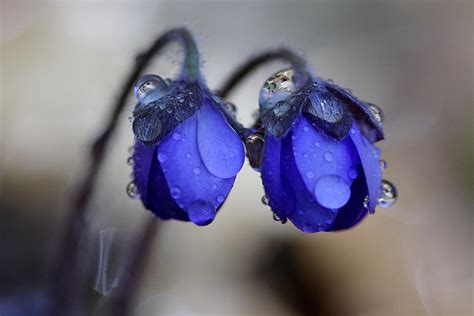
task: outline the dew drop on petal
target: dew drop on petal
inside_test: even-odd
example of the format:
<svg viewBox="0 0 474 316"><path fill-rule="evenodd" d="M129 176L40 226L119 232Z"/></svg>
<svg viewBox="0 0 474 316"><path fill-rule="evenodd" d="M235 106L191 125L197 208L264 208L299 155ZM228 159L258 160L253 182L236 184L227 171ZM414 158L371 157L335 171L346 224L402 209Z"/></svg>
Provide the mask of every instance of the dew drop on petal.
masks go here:
<svg viewBox="0 0 474 316"><path fill-rule="evenodd" d="M222 203L225 199L226 198L222 195L218 195L217 198L218 203Z"/></svg>
<svg viewBox="0 0 474 316"><path fill-rule="evenodd" d="M328 151L324 152L323 156L325 161L328 162L332 162L334 160L334 156L332 152Z"/></svg>
<svg viewBox="0 0 474 316"><path fill-rule="evenodd" d="M308 172L307 170L305 174L308 179L310 179L314 178L315 175L314 172L309 170Z"/></svg>
<svg viewBox="0 0 474 316"><path fill-rule="evenodd" d="M210 223L215 217L216 213L215 209L212 204L207 201L202 200L198 200L191 203L188 208L187 211L189 217L192 222L200 226L206 225Z"/></svg>
<svg viewBox="0 0 474 316"><path fill-rule="evenodd" d="M180 191L179 187L173 187L170 189L170 193L173 198L176 199L180 198L181 194L181 189Z"/></svg>
<svg viewBox="0 0 474 316"><path fill-rule="evenodd" d="M381 169L383 170L387 168L388 165L386 161L382 159L382 160L379 161Z"/></svg>
<svg viewBox="0 0 474 316"><path fill-rule="evenodd" d="M267 195L263 195L261 199L262 204L265 205L269 205L269 199Z"/></svg>
<svg viewBox="0 0 474 316"><path fill-rule="evenodd" d="M138 189L133 180L127 185L126 190L127 194L130 198L134 199L138 199L140 196Z"/></svg>
<svg viewBox="0 0 474 316"><path fill-rule="evenodd" d="M316 184L314 193L316 198L320 204L324 207L332 209L337 209L345 205L349 200L351 193L349 184L341 177L337 175L326 175L319 178Z"/></svg>
<svg viewBox="0 0 474 316"><path fill-rule="evenodd" d="M381 194L378 200L378 205L382 207L389 207L393 205L396 201L398 196L396 188L390 181L383 179L381 185Z"/></svg>
<svg viewBox="0 0 474 316"><path fill-rule="evenodd" d="M320 147L321 145L322 144L318 141L316 141L314 145L316 146L314 147Z"/></svg>
<svg viewBox="0 0 474 316"><path fill-rule="evenodd" d="M128 165L132 166L133 164L133 157L128 157L127 161L127 165Z"/></svg>
<svg viewBox="0 0 474 316"><path fill-rule="evenodd" d="M368 103L367 106L374 118L378 123L383 124L383 112L379 107L374 104L372 104Z"/></svg>
<svg viewBox="0 0 474 316"><path fill-rule="evenodd" d="M178 140L177 141L182 139L181 134L177 132L174 132L172 136L174 140Z"/></svg>
<svg viewBox="0 0 474 316"><path fill-rule="evenodd" d="M158 161L163 163L167 161L168 157L169 156L165 153L159 152L158 155Z"/></svg>
<svg viewBox="0 0 474 316"><path fill-rule="evenodd" d="M357 170L353 168L349 168L348 173L349 178L354 180L355 179L357 178L358 174Z"/></svg>
<svg viewBox="0 0 474 316"><path fill-rule="evenodd" d="M199 167L195 167L194 169L193 167L193 174L198 175L201 173L201 169Z"/></svg>

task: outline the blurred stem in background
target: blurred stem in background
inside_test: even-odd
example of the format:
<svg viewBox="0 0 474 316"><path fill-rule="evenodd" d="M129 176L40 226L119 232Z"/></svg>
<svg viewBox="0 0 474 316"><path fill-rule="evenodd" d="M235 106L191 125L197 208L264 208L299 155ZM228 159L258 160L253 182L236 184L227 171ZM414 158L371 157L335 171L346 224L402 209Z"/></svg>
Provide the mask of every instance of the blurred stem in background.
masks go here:
<svg viewBox="0 0 474 316"><path fill-rule="evenodd" d="M155 55L159 53L168 43L177 41L183 46L185 53L182 74L196 79L199 75L199 55L194 41L190 33L184 27L168 31L158 38L148 50L138 56L134 67L122 85L119 96L113 107L104 130L94 143L91 149L90 163L84 179L78 186L72 205L72 209L68 215L64 235L61 240L57 266L54 272L53 286L51 290L52 308L52 315L59 316L66 316L71 315L74 307L78 302L80 290L80 274L78 270L79 262L79 243L83 235L87 230L86 217L89 203L96 186L97 179L104 161L105 155L117 125L119 116L125 107L126 100L135 83ZM138 278L145 262L155 235L159 221L155 217L148 220L140 231L130 261L127 266L127 276L115 291L116 298L111 305L111 311L113 315L127 315L138 282Z"/></svg>

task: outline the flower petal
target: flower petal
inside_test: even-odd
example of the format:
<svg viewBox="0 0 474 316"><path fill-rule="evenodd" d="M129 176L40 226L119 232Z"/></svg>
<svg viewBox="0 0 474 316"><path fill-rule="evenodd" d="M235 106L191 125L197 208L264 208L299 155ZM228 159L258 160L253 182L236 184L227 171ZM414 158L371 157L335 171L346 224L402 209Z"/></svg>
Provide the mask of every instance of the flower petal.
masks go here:
<svg viewBox="0 0 474 316"><path fill-rule="evenodd" d="M349 201L351 193L350 187L357 174L357 170L360 163L356 149L349 137L338 141L325 135L314 128L305 117L300 117L294 126L293 143L294 156L297 168L305 184L308 191L313 193L319 204L327 208L334 209L338 209L342 207Z"/></svg>
<svg viewBox="0 0 474 316"><path fill-rule="evenodd" d="M291 132L282 141L282 176L284 185L292 188L293 194L297 197L294 209L289 213L288 217L294 225L304 232L311 233L323 231L331 225L336 216L336 212L318 204L312 193L307 188L296 166L295 157L293 151Z"/></svg>
<svg viewBox="0 0 474 316"><path fill-rule="evenodd" d="M146 207L148 182L152 160L155 156L154 155L156 148L156 146L148 146L144 144L140 141L136 140L134 145L133 162L133 170L134 182L137 188L143 203L144 203Z"/></svg>
<svg viewBox="0 0 474 316"><path fill-rule="evenodd" d="M363 168L366 180L368 190L369 202L368 204L370 213L374 213L380 193L380 188L382 177L382 172L379 161L380 152L379 152L378 148L371 144L360 131L357 124L355 122L349 134L358 152Z"/></svg>
<svg viewBox="0 0 474 316"><path fill-rule="evenodd" d="M204 225L209 223L213 220L218 209L224 201L233 185L235 177L224 179L217 177L209 172L202 160L199 151L197 141L197 135L198 115L188 119L178 126L158 147L157 156L170 189L171 195L176 201L180 208L187 212L191 220L198 225Z"/></svg>
<svg viewBox="0 0 474 316"><path fill-rule="evenodd" d="M261 166L261 174L262 180L266 194L269 200L269 204L275 214L284 222L287 218L287 213L291 212L294 208L295 199L292 191L285 187L283 187L281 169L281 142L273 136L268 133L265 138L265 142L263 152L263 156Z"/></svg>
<svg viewBox="0 0 474 316"><path fill-rule="evenodd" d="M229 126L224 117L212 104L208 103L203 106L197 115L197 140L200 155L204 164L209 172L215 176L222 178L228 178L235 177L240 170L244 162L245 156L243 145L237 133Z"/></svg>
<svg viewBox="0 0 474 316"><path fill-rule="evenodd" d="M368 209L364 205L364 200L367 195L367 187L364 172L360 166L357 178L353 182L351 188L351 197L348 203L343 207L339 210L336 218L334 222L331 226L327 231L333 231L338 230L347 229L352 227L361 221L368 213Z"/></svg>
<svg viewBox="0 0 474 316"><path fill-rule="evenodd" d="M153 212L158 217L163 220L172 219L176 219L185 221L189 220L188 216L177 204L173 196L173 191L170 190L161 166L156 154L157 150L155 150L151 166L147 192L147 198L145 206Z"/></svg>

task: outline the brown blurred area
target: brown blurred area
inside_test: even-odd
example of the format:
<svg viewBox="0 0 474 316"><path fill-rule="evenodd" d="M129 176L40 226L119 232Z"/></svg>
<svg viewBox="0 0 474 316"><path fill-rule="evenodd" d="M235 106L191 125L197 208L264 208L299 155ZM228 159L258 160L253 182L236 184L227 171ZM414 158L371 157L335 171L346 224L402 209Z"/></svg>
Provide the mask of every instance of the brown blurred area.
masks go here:
<svg viewBox="0 0 474 316"><path fill-rule="evenodd" d="M270 210L259 202L263 192L259 176L246 163L224 207L213 224L203 228L180 222L166 222L157 239L134 309L136 315L473 315L473 109L474 3L470 1L232 1L26 1L0 0L0 96L0 316L2 305L9 297L41 288L50 272L72 190L86 167L88 146L103 124L122 80L129 70L136 55L166 29L185 24L195 33L204 59L203 71L210 87L217 89L233 68L257 51L283 44L295 48L309 60L319 75L351 89L358 96L383 107L387 140L381 145L383 158L389 163L383 176L397 184L400 200L390 209L380 209L352 230L336 233L305 235L290 224L274 223ZM99 233L114 228L113 248L123 251L148 215L139 202L128 198L125 191L131 169L126 163L132 138L127 118L134 102L130 97L130 106L122 116L118 133L114 138L91 208L89 242L83 254L84 269L96 270ZM262 82L283 65L273 64L258 71L229 98L238 108L240 120L250 125ZM150 67L149 72L172 77L179 63L180 53L173 48ZM84 283L95 294L94 277Z"/></svg>

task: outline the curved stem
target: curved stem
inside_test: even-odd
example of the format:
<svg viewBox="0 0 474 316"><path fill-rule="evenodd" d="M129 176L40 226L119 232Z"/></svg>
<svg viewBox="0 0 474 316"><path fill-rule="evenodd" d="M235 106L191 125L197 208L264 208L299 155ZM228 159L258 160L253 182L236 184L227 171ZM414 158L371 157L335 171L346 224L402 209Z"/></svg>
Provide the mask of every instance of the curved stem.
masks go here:
<svg viewBox="0 0 474 316"><path fill-rule="evenodd" d="M189 76L188 79L198 80L200 75L199 64L199 56L196 45L189 31L184 28L179 28L168 31L157 39L148 50L138 56L134 67L122 85L118 99L114 104L105 128L93 144L90 154L90 163L84 179L78 186L72 204L72 209L68 215L66 226L59 250L58 264L54 274L52 293L53 304L51 315L70 315L73 302L76 298L80 282L78 268L80 259L79 252L79 243L82 235L87 228L86 217L88 204L95 188L97 179L109 144L117 125L119 115L125 107L126 100L135 83L155 55L161 51L167 44L173 41L179 41L185 50L185 58L181 76ZM156 230L150 230L152 234Z"/></svg>
<svg viewBox="0 0 474 316"><path fill-rule="evenodd" d="M278 49L265 51L251 58L237 69L234 73L232 73L219 90L222 97L224 98L244 79L258 67L267 63L277 60L281 60L290 63L292 67L297 72L306 76L311 77L305 60L297 54L290 50L285 48Z"/></svg>

